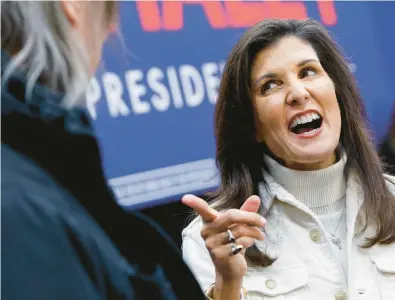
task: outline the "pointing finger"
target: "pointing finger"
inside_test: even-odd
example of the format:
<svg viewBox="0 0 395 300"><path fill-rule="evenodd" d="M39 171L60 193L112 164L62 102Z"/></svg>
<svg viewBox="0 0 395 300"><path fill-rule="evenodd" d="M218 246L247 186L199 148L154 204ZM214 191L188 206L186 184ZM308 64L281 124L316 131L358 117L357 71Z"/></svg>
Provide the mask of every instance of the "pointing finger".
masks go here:
<svg viewBox="0 0 395 300"><path fill-rule="evenodd" d="M199 214L205 222L211 222L215 220L219 214L216 210L210 207L206 201L200 198L193 195L185 195L182 199L182 203L195 210L195 212Z"/></svg>

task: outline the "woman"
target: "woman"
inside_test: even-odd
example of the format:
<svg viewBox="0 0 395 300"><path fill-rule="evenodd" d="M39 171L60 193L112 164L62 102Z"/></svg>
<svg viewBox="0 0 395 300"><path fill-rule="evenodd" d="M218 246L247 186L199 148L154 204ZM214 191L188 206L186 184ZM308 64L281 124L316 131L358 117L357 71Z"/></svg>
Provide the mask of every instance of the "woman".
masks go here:
<svg viewBox="0 0 395 300"><path fill-rule="evenodd" d="M107 36L117 27L117 4L112 1L65 1L6 1L1 3L2 86L1 93L2 115L2 187L1 209L2 227L2 274L1 278L2 298L7 299L73 300L85 299L205 299L201 289L184 263L178 249L153 222L136 213L128 214L118 207L103 174L99 149L93 130L83 109L85 102L84 96L88 81L100 60L101 48Z"/></svg>
<svg viewBox="0 0 395 300"><path fill-rule="evenodd" d="M224 70L217 104L215 121L218 165L222 182L211 206L193 195L186 195L182 200L200 215L183 232L183 251L184 257L210 299L259 299L328 300L360 299L391 300L395 293L395 211L394 178L383 176L380 161L363 123L365 112L353 78L341 54L325 29L313 20L265 20L247 31L231 52Z"/></svg>

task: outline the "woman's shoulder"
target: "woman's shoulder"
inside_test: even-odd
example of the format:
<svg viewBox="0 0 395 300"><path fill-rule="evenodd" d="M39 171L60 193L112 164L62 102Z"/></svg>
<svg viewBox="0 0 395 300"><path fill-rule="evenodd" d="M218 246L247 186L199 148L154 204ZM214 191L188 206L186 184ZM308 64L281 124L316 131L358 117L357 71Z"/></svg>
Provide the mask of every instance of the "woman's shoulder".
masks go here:
<svg viewBox="0 0 395 300"><path fill-rule="evenodd" d="M195 239L197 237L201 237L200 234L200 232L203 226L203 222L201 217L199 216L198 216L190 222L187 227L186 226L182 232L182 239L185 239L185 237L190 237Z"/></svg>
<svg viewBox="0 0 395 300"><path fill-rule="evenodd" d="M203 221L201 217L199 216L197 216L189 223L187 227L186 226L182 232L183 235L190 235L196 233L200 234L200 230L202 229L203 225Z"/></svg>

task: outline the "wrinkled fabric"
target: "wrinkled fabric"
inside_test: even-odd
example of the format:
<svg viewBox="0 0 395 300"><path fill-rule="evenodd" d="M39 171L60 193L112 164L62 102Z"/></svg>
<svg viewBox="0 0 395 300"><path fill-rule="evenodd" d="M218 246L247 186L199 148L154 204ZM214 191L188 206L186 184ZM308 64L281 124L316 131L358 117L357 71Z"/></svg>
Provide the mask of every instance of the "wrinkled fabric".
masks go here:
<svg viewBox="0 0 395 300"><path fill-rule="evenodd" d="M243 280L243 286L249 294L245 299L254 300L279 299L284 300L327 300L340 299L393 300L395 293L395 243L387 245L377 244L369 249L364 249L358 246L363 244L364 239L374 233L374 228L369 227L363 236L356 235L362 227L363 221L361 212L361 206L364 200L361 185L356 175L352 173L347 180L346 203L346 222L348 230L346 243L341 246L346 248L348 269L346 276L341 264L333 251L329 235L317 216L305 205L289 193L268 174L264 174L268 186L260 185L259 194L264 205L270 208L265 229L265 240L256 242L257 246L271 257L277 259L271 266L264 268L260 267L256 268L250 267ZM184 258L191 268L203 289L207 289L215 280L215 269L200 233L203 225L200 217L193 220L183 232L183 252ZM395 177L386 176L389 188L395 195Z"/></svg>

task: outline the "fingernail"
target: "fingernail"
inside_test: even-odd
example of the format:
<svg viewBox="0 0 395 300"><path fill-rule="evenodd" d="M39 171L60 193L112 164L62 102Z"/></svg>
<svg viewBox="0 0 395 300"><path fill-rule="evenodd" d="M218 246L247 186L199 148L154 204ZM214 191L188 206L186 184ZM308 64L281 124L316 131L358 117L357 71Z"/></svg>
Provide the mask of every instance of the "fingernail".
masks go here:
<svg viewBox="0 0 395 300"><path fill-rule="evenodd" d="M262 226L265 226L267 222L265 218L261 217L260 222Z"/></svg>

